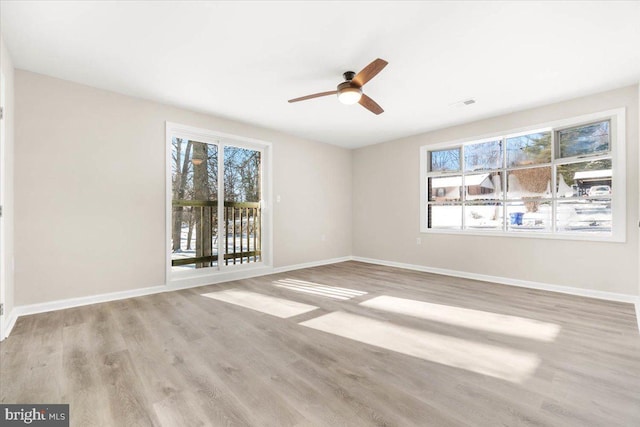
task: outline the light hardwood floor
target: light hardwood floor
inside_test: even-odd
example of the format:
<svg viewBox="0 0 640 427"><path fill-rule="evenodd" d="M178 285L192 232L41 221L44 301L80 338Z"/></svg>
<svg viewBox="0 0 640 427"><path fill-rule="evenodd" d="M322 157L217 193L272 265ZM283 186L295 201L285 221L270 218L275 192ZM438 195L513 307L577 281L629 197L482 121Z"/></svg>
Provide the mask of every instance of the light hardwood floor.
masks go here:
<svg viewBox="0 0 640 427"><path fill-rule="evenodd" d="M0 344L0 402L5 403L70 403L73 426L370 426L640 426L640 339L633 305L467 280L353 262L344 263L30 316L19 319L10 337ZM216 299L224 290L232 290L223 298L276 297L263 305L271 314ZM275 317L284 299L316 307L289 317ZM392 307L380 296L402 298L415 312L404 314L402 305ZM337 286L359 292L334 290ZM503 358L513 353L515 362Z"/></svg>

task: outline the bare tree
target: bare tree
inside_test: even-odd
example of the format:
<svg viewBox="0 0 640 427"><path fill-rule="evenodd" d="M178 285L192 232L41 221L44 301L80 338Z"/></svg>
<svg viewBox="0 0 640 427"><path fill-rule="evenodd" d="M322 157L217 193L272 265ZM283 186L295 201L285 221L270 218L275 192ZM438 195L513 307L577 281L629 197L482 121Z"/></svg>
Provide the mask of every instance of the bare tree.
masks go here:
<svg viewBox="0 0 640 427"><path fill-rule="evenodd" d="M181 161L181 148L183 140L176 137L174 145L176 148L173 155L176 170L173 181L173 200L184 200L188 177L188 170L190 162L190 155L192 142L188 141L185 149L185 153L183 161ZM174 206L173 211L172 246L172 252L181 251L181 232L184 208L181 206Z"/></svg>
<svg viewBox="0 0 640 427"><path fill-rule="evenodd" d="M460 149L453 149L449 150L434 151L430 152L430 171L437 171L460 170Z"/></svg>
<svg viewBox="0 0 640 427"><path fill-rule="evenodd" d="M207 144L201 143L195 143L193 147L193 177L194 199L200 201L210 201L209 175L208 171L209 157ZM199 234L199 238L196 239L196 257L203 257L212 255L211 207L207 206L199 207L200 212L196 216L195 227ZM211 266L210 262L196 264L197 267Z"/></svg>

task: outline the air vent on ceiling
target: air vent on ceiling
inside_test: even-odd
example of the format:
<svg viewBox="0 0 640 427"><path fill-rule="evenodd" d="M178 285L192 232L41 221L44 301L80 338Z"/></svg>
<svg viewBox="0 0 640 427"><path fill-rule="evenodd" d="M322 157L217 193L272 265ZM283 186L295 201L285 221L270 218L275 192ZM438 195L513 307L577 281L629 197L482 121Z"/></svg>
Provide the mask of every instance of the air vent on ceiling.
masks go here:
<svg viewBox="0 0 640 427"><path fill-rule="evenodd" d="M459 108L475 104L476 102L476 100L472 98L470 98L468 99L456 102L452 104L450 104L450 108L451 107Z"/></svg>

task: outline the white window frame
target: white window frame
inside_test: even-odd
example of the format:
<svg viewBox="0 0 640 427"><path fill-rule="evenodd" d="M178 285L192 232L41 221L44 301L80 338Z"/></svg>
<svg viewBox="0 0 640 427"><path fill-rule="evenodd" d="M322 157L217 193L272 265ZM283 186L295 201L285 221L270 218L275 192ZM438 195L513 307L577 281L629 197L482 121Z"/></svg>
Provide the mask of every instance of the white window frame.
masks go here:
<svg viewBox="0 0 640 427"><path fill-rule="evenodd" d="M625 108L614 109L516 129L441 143L420 146L420 232L427 234L448 234L553 239L616 242L626 242L626 139ZM534 133L551 130L552 140L552 162L538 165L540 167L552 165L552 197L548 200L553 203L552 231L537 232L496 230L475 230L463 229L433 229L427 227L427 207L428 203L427 186L427 178L437 175L429 172L429 152L489 141ZM611 197L612 219L612 233L607 235L575 232L555 231L555 216L557 200L556 194L555 169L556 146L555 135L558 130L610 119L610 149L609 154L612 160L612 180L615 184L615 190ZM599 158L596 154L562 159L562 164L566 161L586 161ZM491 172L495 170L468 172L463 175L464 147L461 151L461 165L460 176L484 172ZM502 168L494 171L506 170ZM505 202L504 197L501 202Z"/></svg>
<svg viewBox="0 0 640 427"><path fill-rule="evenodd" d="M273 227L272 212L272 143L264 141L170 122L166 122L166 152L165 173L166 179L165 226L166 284L178 280L205 278L267 268L272 268L272 233ZM223 262L218 262L218 266L173 272L171 262L172 206L172 137L177 137L218 146L218 155L222 157L220 161L224 162L224 144L259 151L261 155L262 170L261 175L262 182L261 195L261 218L263 226L261 230L262 250L260 261L245 264L227 265ZM218 189L218 194L223 194L224 182L222 174L224 170L219 170ZM223 217L223 206L219 202L219 218ZM226 245L225 239L219 238L219 246ZM223 230L222 237L227 234Z"/></svg>

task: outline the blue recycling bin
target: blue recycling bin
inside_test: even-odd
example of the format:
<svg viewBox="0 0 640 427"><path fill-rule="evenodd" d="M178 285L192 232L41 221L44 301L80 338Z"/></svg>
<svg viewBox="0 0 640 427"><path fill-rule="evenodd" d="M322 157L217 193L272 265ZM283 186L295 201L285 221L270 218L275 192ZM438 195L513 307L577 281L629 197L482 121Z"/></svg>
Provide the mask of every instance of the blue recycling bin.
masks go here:
<svg viewBox="0 0 640 427"><path fill-rule="evenodd" d="M524 213L522 212L516 212L514 213L510 213L510 224L513 225L522 225L523 221L523 217Z"/></svg>

